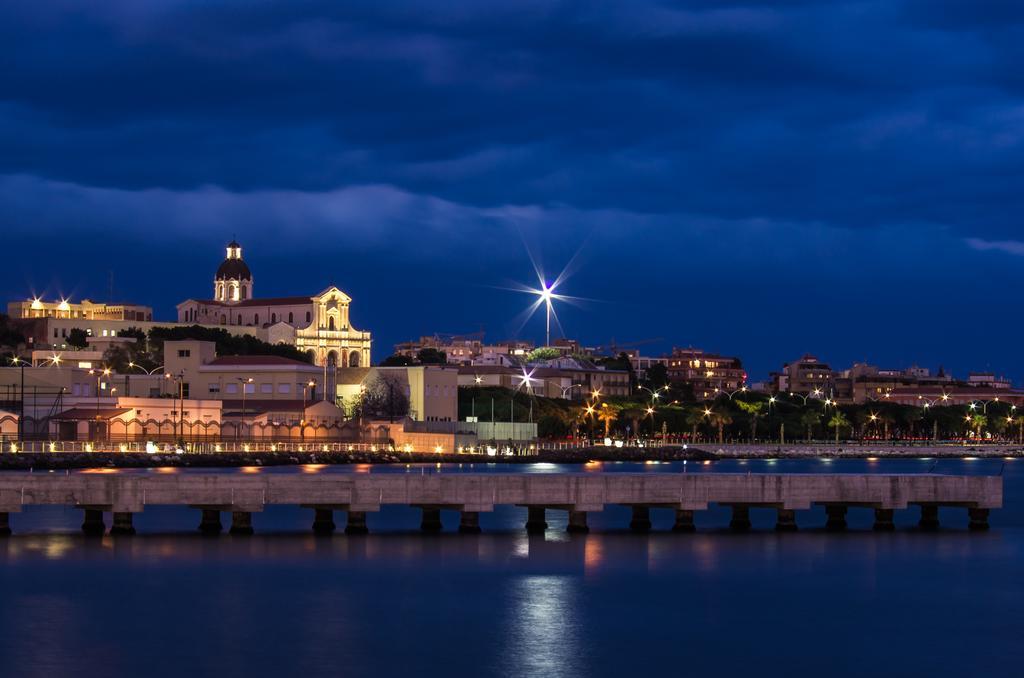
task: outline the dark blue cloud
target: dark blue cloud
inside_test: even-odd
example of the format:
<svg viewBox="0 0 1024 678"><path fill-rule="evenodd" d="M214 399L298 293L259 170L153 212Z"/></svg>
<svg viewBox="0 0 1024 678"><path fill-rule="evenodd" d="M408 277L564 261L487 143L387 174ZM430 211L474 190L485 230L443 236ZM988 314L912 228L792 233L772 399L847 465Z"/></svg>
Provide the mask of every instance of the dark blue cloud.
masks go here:
<svg viewBox="0 0 1024 678"><path fill-rule="evenodd" d="M1015 303L1010 274L1024 252L1020 227L1024 165L1024 14L1016 2L768 2L429 2L49 2L10 1L0 5L0 223L27 250L49 243L61 263L37 262L0 273L0 287L9 296L62 276L64 285L104 291L105 276L76 253L106 251L110 268L141 247L165 263L195 256L214 259L225 236L247 234L250 256L265 256L262 290L289 293L335 280L366 300L364 324L378 331L382 345L425 331L488 328L502 335L518 301L491 289L506 279L527 277L521 233L557 267L586 242L577 293L609 302L583 311L566 310L566 328L595 342L641 335L741 352L759 373L806 349L835 360L917 361L1014 370L1015 347L1002 338L984 340L993 356L961 356L966 329L925 332L919 318L960 319ZM189 290L124 272L120 278L162 306L205 289L205 259L189 265ZM404 325L373 309L423 290L428 279L439 304L429 312L412 309ZM866 329L887 322L884 341Z"/></svg>

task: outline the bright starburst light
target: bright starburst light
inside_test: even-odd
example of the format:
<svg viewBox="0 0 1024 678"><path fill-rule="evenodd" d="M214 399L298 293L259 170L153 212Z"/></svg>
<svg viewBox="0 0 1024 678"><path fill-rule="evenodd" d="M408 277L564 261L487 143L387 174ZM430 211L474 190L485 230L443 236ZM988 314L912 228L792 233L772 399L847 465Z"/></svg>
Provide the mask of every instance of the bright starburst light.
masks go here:
<svg viewBox="0 0 1024 678"><path fill-rule="evenodd" d="M551 346L551 327L553 319L559 332L565 335L554 307L554 302L564 302L574 304L588 300L583 298L570 296L558 293L558 289L571 274L580 252L576 253L558 276L550 284L528 246L527 252L535 271L538 281L538 287L516 284L508 289L533 295L537 298L532 303L518 318L520 331L541 306L545 308L546 323L545 346Z"/></svg>

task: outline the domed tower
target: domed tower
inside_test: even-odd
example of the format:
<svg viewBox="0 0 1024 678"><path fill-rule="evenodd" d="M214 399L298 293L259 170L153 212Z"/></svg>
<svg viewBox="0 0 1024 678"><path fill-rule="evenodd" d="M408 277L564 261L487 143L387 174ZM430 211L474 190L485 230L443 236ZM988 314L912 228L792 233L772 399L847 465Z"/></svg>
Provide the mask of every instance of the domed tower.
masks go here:
<svg viewBox="0 0 1024 678"><path fill-rule="evenodd" d="M232 240L226 247L226 257L217 270L214 282L214 300L229 303L243 301L252 297L252 291L253 282L252 275L247 265L242 258L241 247L236 241Z"/></svg>

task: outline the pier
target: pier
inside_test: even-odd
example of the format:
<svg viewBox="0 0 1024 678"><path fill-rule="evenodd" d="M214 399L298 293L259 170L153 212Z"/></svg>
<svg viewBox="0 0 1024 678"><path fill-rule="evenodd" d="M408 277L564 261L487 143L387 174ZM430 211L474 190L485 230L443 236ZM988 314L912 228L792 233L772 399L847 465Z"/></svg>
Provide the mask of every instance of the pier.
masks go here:
<svg viewBox="0 0 1024 678"><path fill-rule="evenodd" d="M546 511L567 511L569 532L587 532L587 515L615 504L632 508L631 530L642 533L651 529L650 512L656 509L675 511L674 532L694 530L694 513L715 505L731 507L730 528L736 531L750 530L750 508L775 509L777 531L797 531L796 511L824 506L829 530L845 530L847 509L854 507L874 509L876 531L893 530L893 512L918 507L920 529L937 529L940 506L965 508L970 530L987 530L990 510L1002 507L1002 478L994 476L807 474L552 473L414 474L219 473L121 474L115 473L0 473L0 534L10 534L10 516L27 506L56 505L80 509L83 513L82 531L93 536L106 533L109 513L111 535L134 535L133 516L151 506L186 506L196 509L200 532L213 535L223 531L222 514L229 514L231 535L253 534L252 514L274 505L298 505L311 510L313 532L327 536L336 530L335 513L346 513L344 532L353 536L370 531L368 516L391 504L421 508L423 532L433 533L441 530L440 510L460 511L459 532L480 533L479 516L502 504L527 508L526 530L534 534L546 530Z"/></svg>

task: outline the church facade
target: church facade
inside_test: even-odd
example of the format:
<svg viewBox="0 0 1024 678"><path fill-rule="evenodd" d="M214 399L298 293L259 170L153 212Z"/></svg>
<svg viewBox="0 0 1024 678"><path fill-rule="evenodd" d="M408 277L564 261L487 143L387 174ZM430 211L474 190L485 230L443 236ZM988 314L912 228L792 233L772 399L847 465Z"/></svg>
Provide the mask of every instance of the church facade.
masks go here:
<svg viewBox="0 0 1024 678"><path fill-rule="evenodd" d="M214 275L212 299L189 299L177 305L178 323L231 327L243 326L259 329L259 334L272 343L288 343L311 354L316 365L339 367L369 366L371 358L371 334L357 329L351 325L349 312L352 299L334 285L312 296L260 298L254 296L253 276L242 256L242 247L234 240L226 247L226 257Z"/></svg>

